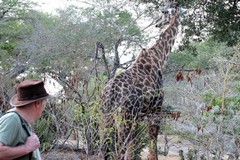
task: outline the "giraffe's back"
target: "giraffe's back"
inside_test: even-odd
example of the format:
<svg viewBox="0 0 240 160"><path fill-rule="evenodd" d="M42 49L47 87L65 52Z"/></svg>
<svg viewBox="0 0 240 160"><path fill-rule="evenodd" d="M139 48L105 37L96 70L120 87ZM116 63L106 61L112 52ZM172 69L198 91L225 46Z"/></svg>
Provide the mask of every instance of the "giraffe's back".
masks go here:
<svg viewBox="0 0 240 160"><path fill-rule="evenodd" d="M134 72L130 69L129 69L109 81L108 85L104 89L102 95L102 101L103 99L102 107L104 111L109 112L119 110L123 110L134 116L142 117L146 115L153 114L158 114L161 112L161 108L163 99L163 93L161 89L162 83L161 77L156 77L144 74L141 74Z"/></svg>

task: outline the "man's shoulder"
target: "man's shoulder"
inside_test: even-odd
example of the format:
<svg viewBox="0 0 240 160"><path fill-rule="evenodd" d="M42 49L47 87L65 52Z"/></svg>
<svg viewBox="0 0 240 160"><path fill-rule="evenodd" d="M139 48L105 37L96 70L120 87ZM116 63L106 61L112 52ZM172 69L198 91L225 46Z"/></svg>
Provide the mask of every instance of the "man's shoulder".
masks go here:
<svg viewBox="0 0 240 160"><path fill-rule="evenodd" d="M0 143L1 141L4 145L13 146L16 144L13 144L16 138L16 136L19 132L21 128L21 122L17 114L13 113L7 113L1 117L0 120Z"/></svg>
<svg viewBox="0 0 240 160"><path fill-rule="evenodd" d="M20 122L20 120L17 114L11 111L10 111L5 114L0 118L0 123L2 121L6 121L7 119L8 123L10 121L15 121L15 124L17 120L18 121Z"/></svg>

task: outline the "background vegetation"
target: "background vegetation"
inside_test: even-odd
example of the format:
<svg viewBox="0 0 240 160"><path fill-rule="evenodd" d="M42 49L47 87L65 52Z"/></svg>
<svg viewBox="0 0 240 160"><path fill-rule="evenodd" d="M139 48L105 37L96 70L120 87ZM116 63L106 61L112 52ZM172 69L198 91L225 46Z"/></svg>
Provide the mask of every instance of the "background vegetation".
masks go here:
<svg viewBox="0 0 240 160"><path fill-rule="evenodd" d="M99 96L107 81L116 74L131 65L140 50L151 45L161 32L151 25L157 17L160 9L167 5L170 1L157 1L151 0L133 1L98 1L93 0L86 2L89 7L84 7L73 5L57 10L55 15L36 10L33 2L25 0L1 0L0 6L0 116L10 107L9 100L15 93L16 84L20 81L27 78L44 78L55 90L60 85L60 91L56 94L56 98L49 102L42 118L34 126L41 138L42 144L42 151L48 151L60 145L65 145L70 136L79 142L72 147L77 150L81 149L88 155L96 155L98 148L98 125L100 116L99 105L101 100ZM165 94L164 108L170 108L176 112L182 112L179 119L165 119L162 128L162 133L166 135L178 135L192 141L195 145L188 153L184 152L180 155L184 158L193 159L197 157L203 159L220 159L227 155L237 160L240 152L240 78L239 70L240 58L240 46L239 42L240 32L240 2L237 0L179 1L180 5L188 9L188 13L182 20L182 26L180 30L180 36L175 49L170 58L164 76L164 86ZM143 145L145 141L144 136L146 131L144 127L141 131ZM167 142L164 152L166 155L170 146Z"/></svg>

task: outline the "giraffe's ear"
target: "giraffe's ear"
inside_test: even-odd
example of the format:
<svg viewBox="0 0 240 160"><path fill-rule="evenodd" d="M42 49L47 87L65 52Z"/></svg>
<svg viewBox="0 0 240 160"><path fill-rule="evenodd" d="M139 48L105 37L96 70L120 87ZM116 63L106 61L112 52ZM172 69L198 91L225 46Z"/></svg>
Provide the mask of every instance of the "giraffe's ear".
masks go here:
<svg viewBox="0 0 240 160"><path fill-rule="evenodd" d="M187 9L183 8L179 8L180 14L183 15L187 12Z"/></svg>
<svg viewBox="0 0 240 160"><path fill-rule="evenodd" d="M162 16L156 20L155 23L155 27L159 28L163 25L164 19L164 17Z"/></svg>

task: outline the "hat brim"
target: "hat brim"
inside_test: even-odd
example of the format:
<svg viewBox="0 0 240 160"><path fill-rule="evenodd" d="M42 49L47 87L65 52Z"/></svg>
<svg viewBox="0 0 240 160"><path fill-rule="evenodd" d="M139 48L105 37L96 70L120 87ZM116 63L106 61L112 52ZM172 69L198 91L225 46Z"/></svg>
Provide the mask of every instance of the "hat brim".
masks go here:
<svg viewBox="0 0 240 160"><path fill-rule="evenodd" d="M17 94L13 96L10 101L10 105L14 107L18 107L25 106L26 105L37 101L46 99L50 97L50 95L45 96L37 99L32 100L20 101L17 100Z"/></svg>

